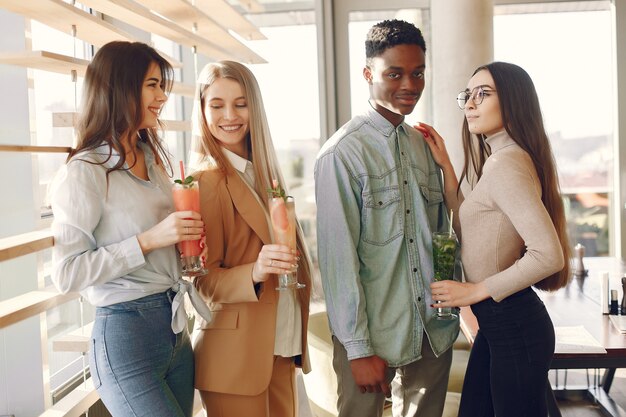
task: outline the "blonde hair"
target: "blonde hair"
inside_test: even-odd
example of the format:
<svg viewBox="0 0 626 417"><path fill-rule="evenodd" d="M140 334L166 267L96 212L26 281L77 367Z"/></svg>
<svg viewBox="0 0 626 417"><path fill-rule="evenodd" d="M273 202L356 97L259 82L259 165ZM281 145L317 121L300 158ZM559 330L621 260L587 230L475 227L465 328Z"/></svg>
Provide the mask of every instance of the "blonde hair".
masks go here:
<svg viewBox="0 0 626 417"><path fill-rule="evenodd" d="M239 83L246 99L249 115L249 131L246 136L247 146L253 166L255 177L255 192L268 209L268 189L272 187L272 180L276 179L287 192L285 182L278 161L273 144L258 82L252 72L243 64L232 61L222 61L208 64L203 68L197 80L192 119L192 141L190 151L189 164L190 170L196 172L209 169L219 169L225 176L234 172L234 167L224 155L220 143L211 133L206 120L205 107L206 92L216 79L229 78ZM310 289L311 265L310 257L306 247L302 229L298 223L297 228L297 248L302 260L301 267L307 281L306 286Z"/></svg>

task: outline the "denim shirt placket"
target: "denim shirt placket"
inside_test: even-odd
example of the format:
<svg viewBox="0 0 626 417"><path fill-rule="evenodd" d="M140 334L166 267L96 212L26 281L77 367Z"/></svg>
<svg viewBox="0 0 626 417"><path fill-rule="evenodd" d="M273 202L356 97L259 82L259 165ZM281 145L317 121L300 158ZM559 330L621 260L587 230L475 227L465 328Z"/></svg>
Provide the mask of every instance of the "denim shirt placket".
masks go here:
<svg viewBox="0 0 626 417"><path fill-rule="evenodd" d="M414 207L410 181L411 175L409 174L410 162L404 150L402 136L405 130L399 126L395 128L396 141L396 154L398 155L400 163L400 182L402 185L400 191L404 197L400 200L404 203L403 214L405 216L404 227L405 244L407 249L409 264L409 273L413 302L416 307L413 311L416 316L412 318L417 325L412 328L414 328L413 339L414 355L419 355L421 351L421 345L420 341L424 330L422 326L423 322L418 315L425 317L424 305L420 302L422 299L420 295L424 293L423 283L417 247L417 226L414 220Z"/></svg>

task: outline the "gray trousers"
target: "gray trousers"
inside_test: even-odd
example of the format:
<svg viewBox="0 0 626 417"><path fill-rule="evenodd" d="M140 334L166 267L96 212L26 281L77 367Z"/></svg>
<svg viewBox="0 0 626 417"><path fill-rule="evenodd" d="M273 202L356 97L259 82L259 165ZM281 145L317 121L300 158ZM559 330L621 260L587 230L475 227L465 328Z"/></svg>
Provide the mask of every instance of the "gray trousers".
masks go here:
<svg viewBox="0 0 626 417"><path fill-rule="evenodd" d="M438 358L436 358L424 333L421 359L406 365L395 368L388 368L386 379L391 384L392 400L392 412L394 417L441 417L443 412L450 369L452 361L452 347ZM385 400L384 393L361 393L354 380L345 349L337 339L333 337L334 352L333 359L333 366L338 380L338 403L339 417L381 417Z"/></svg>

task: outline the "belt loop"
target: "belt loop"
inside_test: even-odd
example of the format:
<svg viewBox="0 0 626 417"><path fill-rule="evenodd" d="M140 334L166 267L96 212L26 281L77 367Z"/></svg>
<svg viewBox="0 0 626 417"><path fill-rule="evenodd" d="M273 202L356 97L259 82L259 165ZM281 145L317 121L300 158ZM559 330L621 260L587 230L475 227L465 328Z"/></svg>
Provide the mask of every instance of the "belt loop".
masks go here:
<svg viewBox="0 0 626 417"><path fill-rule="evenodd" d="M172 303L174 298L176 294L175 290L174 292L171 288L166 291L166 293L167 297L170 303Z"/></svg>

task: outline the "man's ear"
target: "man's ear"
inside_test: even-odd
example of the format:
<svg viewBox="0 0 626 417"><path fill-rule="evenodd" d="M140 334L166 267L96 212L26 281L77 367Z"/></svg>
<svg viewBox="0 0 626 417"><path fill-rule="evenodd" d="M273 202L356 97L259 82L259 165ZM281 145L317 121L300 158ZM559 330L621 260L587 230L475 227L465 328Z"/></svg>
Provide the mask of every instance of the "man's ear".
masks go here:
<svg viewBox="0 0 626 417"><path fill-rule="evenodd" d="M367 66L363 68L363 75L366 81L371 85L372 83L372 74L370 69Z"/></svg>

